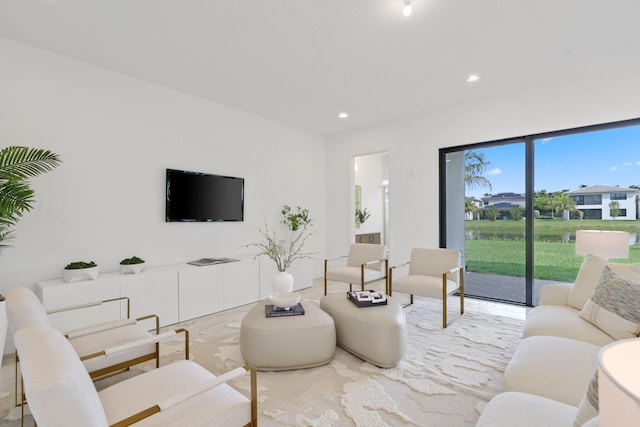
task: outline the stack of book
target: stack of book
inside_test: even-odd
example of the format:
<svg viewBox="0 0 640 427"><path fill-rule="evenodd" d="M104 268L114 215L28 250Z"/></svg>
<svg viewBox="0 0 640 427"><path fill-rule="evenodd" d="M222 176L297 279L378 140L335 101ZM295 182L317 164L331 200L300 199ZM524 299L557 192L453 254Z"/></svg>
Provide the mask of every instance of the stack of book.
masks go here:
<svg viewBox="0 0 640 427"><path fill-rule="evenodd" d="M273 304L269 304L265 305L265 309L266 317L274 317L289 316L304 315L305 311L301 303L297 303L297 305L288 309L280 308L275 308Z"/></svg>

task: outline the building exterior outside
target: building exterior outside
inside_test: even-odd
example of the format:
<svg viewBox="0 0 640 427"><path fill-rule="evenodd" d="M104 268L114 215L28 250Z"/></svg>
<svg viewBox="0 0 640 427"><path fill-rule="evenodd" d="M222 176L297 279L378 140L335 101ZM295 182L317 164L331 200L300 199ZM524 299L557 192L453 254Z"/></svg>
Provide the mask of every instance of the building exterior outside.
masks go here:
<svg viewBox="0 0 640 427"><path fill-rule="evenodd" d="M494 206L500 213L500 219L511 219L511 210L515 207L519 207L524 211L526 204L525 194L509 192L494 194L482 197L482 210L486 210L487 207Z"/></svg>
<svg viewBox="0 0 640 427"><path fill-rule="evenodd" d="M575 200L576 204L575 208L583 213L583 219L610 219L631 220L640 219L640 211L639 207L640 193L639 189L602 185L591 185L565 193ZM517 206L524 210L526 205L525 194L506 192L483 197L481 210L485 211L488 206L493 206L499 210L501 219L509 218L511 209ZM618 214L614 218L610 205L612 201L618 202ZM579 217L576 212L572 212L570 218L575 219Z"/></svg>
<svg viewBox="0 0 640 427"><path fill-rule="evenodd" d="M576 208L584 213L583 219L612 219L633 220L639 218L638 205L638 200L639 190L631 188L601 185L594 185L567 192L576 202ZM610 203L617 200L619 207L618 216L614 217L611 214Z"/></svg>

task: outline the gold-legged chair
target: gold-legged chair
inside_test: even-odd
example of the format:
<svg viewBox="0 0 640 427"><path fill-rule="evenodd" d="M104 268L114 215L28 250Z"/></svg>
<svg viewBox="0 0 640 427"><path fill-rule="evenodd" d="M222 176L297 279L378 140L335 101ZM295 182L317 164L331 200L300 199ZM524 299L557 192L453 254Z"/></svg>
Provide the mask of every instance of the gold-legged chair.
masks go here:
<svg viewBox="0 0 640 427"><path fill-rule="evenodd" d="M189 359L189 338L188 331L182 328L160 333L158 315L151 315L130 319L130 306L129 299L125 297L61 308L47 312L33 291L25 287L15 287L8 290L6 296L6 307L9 329L13 335L27 327L37 324L52 326L48 315L71 310L80 310L104 304L126 302L127 318L94 324L64 333L93 380L97 380L135 365L155 359L158 368L160 359L159 342L172 339L178 334L185 334L185 358ZM15 362L15 393L16 405L24 403L23 393L18 393L18 365L21 355L16 351ZM147 320L153 323L153 327L149 330L149 325L144 326Z"/></svg>
<svg viewBox="0 0 640 427"><path fill-rule="evenodd" d="M349 290L352 291L353 285L359 285L363 292L365 285L382 280L385 280L385 293L387 290L387 280L388 260L386 257L386 249L384 245L378 244L369 244L355 243L350 246L349 254L342 256L324 260L324 295L327 295L327 282L330 281L349 283ZM346 265L334 267L329 270L329 262L347 258Z"/></svg>
<svg viewBox="0 0 640 427"><path fill-rule="evenodd" d="M394 291L410 294L410 304L413 304L414 295L443 299L443 328L447 328L447 297L457 292L460 296L460 314L464 314L464 269L461 263L461 254L459 250L439 248L412 248L410 261L390 268L388 275L388 293L391 297ZM408 267L408 275L396 278L395 270Z"/></svg>
<svg viewBox="0 0 640 427"><path fill-rule="evenodd" d="M37 324L19 330L14 337L17 350L22 356L20 365L28 404L37 425L45 426L49 425L94 427L111 426L122 427L132 425L183 426L257 426L257 383L255 370L249 367L239 367L217 376L191 360L180 360L140 374L97 391L89 375L70 342L58 331L47 325ZM227 384L231 380L241 381L250 372L250 398Z"/></svg>

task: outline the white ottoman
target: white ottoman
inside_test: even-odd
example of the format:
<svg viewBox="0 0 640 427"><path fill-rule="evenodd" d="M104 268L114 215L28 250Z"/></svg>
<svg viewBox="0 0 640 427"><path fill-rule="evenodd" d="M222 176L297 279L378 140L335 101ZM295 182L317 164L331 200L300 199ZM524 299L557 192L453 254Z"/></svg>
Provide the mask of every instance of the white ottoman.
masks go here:
<svg viewBox="0 0 640 427"><path fill-rule="evenodd" d="M407 343L407 330L405 314L400 304L388 296L388 304L374 307L358 307L348 300L345 293L325 295L320 302L320 307L332 317L335 323L338 345L358 357L379 367L388 368L395 366L404 356Z"/></svg>
<svg viewBox="0 0 640 427"><path fill-rule="evenodd" d="M503 375L503 385L505 391L515 391L533 394L561 402L575 407L579 406L589 383L597 368L597 354L601 347L588 343L567 338L548 336L534 336L523 339L518 346Z"/></svg>
<svg viewBox="0 0 640 427"><path fill-rule="evenodd" d="M305 311L304 315L276 317L267 318L265 314L265 305L269 302L263 301L258 303L246 314L241 323L240 340L241 353L246 363L261 371L274 371L305 368L323 365L331 361L335 352L336 340L336 333L333 319L313 303L303 300L301 302Z"/></svg>

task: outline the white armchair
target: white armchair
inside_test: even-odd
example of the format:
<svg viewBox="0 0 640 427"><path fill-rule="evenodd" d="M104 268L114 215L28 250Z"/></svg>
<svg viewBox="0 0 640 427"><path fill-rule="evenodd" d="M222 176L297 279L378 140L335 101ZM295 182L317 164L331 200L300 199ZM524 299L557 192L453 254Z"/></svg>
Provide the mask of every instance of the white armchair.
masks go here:
<svg viewBox="0 0 640 427"><path fill-rule="evenodd" d="M192 361L182 360L136 376L97 392L86 370L69 341L58 331L46 325L37 324L22 329L15 334L15 342L18 352L22 355L21 368L28 404L38 426L80 426L89 427L120 426L246 426L257 426L257 388L255 371L249 367L234 369L218 377ZM251 397L247 397L227 384L232 379L246 375L247 371L251 372Z"/></svg>
<svg viewBox="0 0 640 427"><path fill-rule="evenodd" d="M363 292L365 285L376 281L385 280L385 293L387 289L387 277L388 261L385 254L386 250L385 246L380 244L367 244L355 243L351 245L348 256L347 255L324 260L324 294L327 295L327 281L333 281L349 283L349 290L352 291L353 284L359 284ZM347 258L347 265L336 267L328 269L328 263L335 260Z"/></svg>
<svg viewBox="0 0 640 427"><path fill-rule="evenodd" d="M464 270L461 264L461 255L460 250L436 248L412 248L410 261L400 265L391 267L388 276L389 280L388 293L391 297L394 291L410 294L410 304L413 304L413 296L416 295L442 299L443 303L443 328L447 328L447 297L459 291L460 296L460 314L464 314ZM409 268L408 275L395 279L393 278L394 270L402 268L408 266Z"/></svg>
<svg viewBox="0 0 640 427"><path fill-rule="evenodd" d="M185 334L185 358L189 359L189 337L187 329L180 329L159 333L159 316L151 315L129 320L129 298L117 298L110 300L85 304L54 310L51 314L66 310L77 310L105 303L118 303L123 300L127 302L127 318L105 322L66 332L64 335L69 341L84 364L92 379L97 379L143 362L155 359L157 368L159 364L159 343L164 340L172 339L178 333ZM8 290L6 296L6 311L10 330L14 334L27 327L37 324L51 326L48 315L37 296L27 287L15 287ZM22 355L16 352L16 373L15 394L17 405L19 397L17 384L18 378L18 364ZM155 320L154 332L149 332L142 322L147 319Z"/></svg>

